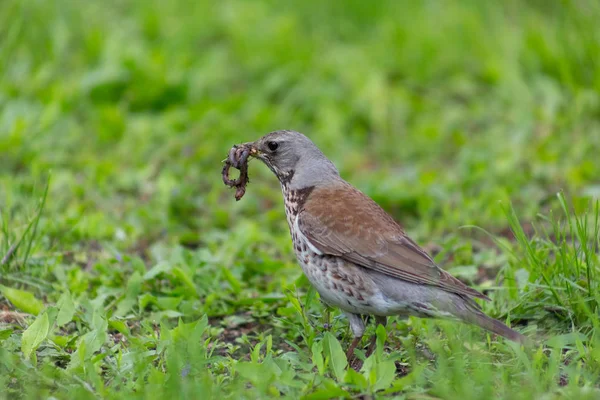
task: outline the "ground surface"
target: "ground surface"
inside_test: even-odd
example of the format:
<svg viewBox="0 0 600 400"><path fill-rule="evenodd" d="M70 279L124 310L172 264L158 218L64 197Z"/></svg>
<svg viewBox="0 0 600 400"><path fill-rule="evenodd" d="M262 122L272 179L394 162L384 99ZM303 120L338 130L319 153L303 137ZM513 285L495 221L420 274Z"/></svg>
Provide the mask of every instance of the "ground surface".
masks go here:
<svg viewBox="0 0 600 400"><path fill-rule="evenodd" d="M295 398L480 398L600 398L600 269L598 257L598 210L593 203L600 195L600 56L599 3L595 1L421 2L385 2L255 1L232 0L219 2L133 0L100 2L3 0L0 4L0 213L0 396L15 398L262 398L284 396ZM334 311L330 332L323 329L325 310L294 262L277 181L262 164L250 163L251 186L239 204L221 182L220 165L230 146L283 127L307 132L340 169L344 177L381 203L444 268L493 298L482 308L535 340L535 347L525 350L471 327L450 322L392 319L386 330L379 329L379 350L358 373L347 369L343 352L351 337L345 320Z"/></svg>

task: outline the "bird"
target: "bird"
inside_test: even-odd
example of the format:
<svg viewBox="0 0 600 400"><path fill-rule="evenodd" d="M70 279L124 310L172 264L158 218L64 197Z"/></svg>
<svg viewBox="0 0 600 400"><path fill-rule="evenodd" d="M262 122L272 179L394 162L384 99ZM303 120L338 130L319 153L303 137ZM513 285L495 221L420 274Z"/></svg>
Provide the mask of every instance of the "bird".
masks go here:
<svg viewBox="0 0 600 400"><path fill-rule="evenodd" d="M353 337L346 354L348 360L353 360L355 349L361 342L365 329L364 317L375 317L376 323L385 326L389 316L451 319L474 325L513 341L524 344L528 338L499 321L486 315L474 299L490 300L488 296L468 286L439 267L428 253L409 237L401 225L372 199L343 179L333 162L304 134L291 130L278 130L270 133L253 142L244 143L252 158L260 159L278 178L283 194L286 216L297 260L307 278L328 306L339 308L348 319ZM366 353L367 358L373 351L376 341L374 336Z"/></svg>

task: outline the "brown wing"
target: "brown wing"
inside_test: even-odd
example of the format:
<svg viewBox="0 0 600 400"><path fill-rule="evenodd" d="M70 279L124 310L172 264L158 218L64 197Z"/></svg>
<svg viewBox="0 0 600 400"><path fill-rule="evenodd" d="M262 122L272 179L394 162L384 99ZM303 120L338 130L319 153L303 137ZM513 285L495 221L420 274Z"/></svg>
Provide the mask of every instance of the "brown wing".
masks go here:
<svg viewBox="0 0 600 400"><path fill-rule="evenodd" d="M333 188L315 189L308 198L298 217L298 227L311 244L323 253L338 256L360 265L399 279L419 284L432 285L450 292L490 300L487 296L467 286L437 266L428 254L406 235L398 223L371 199L345 182Z"/></svg>

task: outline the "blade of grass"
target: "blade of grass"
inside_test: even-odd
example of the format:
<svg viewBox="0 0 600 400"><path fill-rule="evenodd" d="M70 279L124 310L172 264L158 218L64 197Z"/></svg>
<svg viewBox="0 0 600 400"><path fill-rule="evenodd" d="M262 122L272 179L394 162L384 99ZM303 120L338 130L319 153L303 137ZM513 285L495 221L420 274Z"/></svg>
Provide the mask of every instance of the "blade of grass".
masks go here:
<svg viewBox="0 0 600 400"><path fill-rule="evenodd" d="M27 247L23 261L21 265L25 266L29 257L33 242L35 238L37 231L38 224L45 205L50 184L51 174L49 174L45 187L44 192L39 205L36 215L33 220L33 230L29 242L27 243Z"/></svg>
<svg viewBox="0 0 600 400"><path fill-rule="evenodd" d="M564 302L559 295L548 276L541 265L542 263L538 258L536 252L532 246L530 241L525 234L512 205L504 210L508 220L509 226L519 244L525 249L530 266L542 277L542 279L547 286L555 300L561 307L565 307Z"/></svg>
<svg viewBox="0 0 600 400"><path fill-rule="evenodd" d="M13 258L32 228L33 230L29 240L27 243L27 248L22 262L22 266L26 265L37 230L38 223L44 208L50 183L50 174L45 186L44 192L37 209L36 214L32 220L28 224L25 230L17 242L12 245L7 252L0 263L0 266L8 265L9 261ZM3 221L3 235L8 239L8 221Z"/></svg>

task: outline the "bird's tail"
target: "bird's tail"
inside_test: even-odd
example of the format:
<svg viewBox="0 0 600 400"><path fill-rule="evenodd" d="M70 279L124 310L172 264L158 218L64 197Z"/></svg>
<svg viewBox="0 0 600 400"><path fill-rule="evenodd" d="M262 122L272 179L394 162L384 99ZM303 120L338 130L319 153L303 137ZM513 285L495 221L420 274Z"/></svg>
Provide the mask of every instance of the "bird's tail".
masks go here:
<svg viewBox="0 0 600 400"><path fill-rule="evenodd" d="M505 325L501 322L484 314L476 303L471 299L464 299L463 307L461 307L457 310L460 318L464 321L471 324L479 326L484 329L518 343L527 344L529 341L527 337L512 329Z"/></svg>
<svg viewBox="0 0 600 400"><path fill-rule="evenodd" d="M527 337L516 331L510 328L501 322L486 315L478 310L473 310L462 318L467 322L479 326L493 333L497 334L517 343L526 344L528 341Z"/></svg>
<svg viewBox="0 0 600 400"><path fill-rule="evenodd" d="M523 344L527 344L530 342L528 338L520 333L510 328L503 323L495 319L488 316L481 311L481 307L471 298L464 296L457 296L454 303L451 311L454 316L467 323L476 325L488 331L496 334L518 343Z"/></svg>

